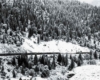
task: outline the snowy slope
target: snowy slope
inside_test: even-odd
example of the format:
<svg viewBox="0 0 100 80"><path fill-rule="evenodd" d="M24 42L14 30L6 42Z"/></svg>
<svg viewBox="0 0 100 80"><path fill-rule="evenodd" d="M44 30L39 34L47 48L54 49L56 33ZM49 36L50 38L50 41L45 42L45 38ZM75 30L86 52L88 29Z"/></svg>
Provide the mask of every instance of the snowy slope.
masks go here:
<svg viewBox="0 0 100 80"><path fill-rule="evenodd" d="M40 42L40 44L33 43L35 42L31 39L32 40L25 38L25 41L21 47L26 50L28 51L26 52L56 52L67 53L65 52L69 53L73 53L81 51L84 52L89 52L90 50L88 48L79 46L80 45L73 44L69 42L68 43L62 40L54 40L46 42Z"/></svg>

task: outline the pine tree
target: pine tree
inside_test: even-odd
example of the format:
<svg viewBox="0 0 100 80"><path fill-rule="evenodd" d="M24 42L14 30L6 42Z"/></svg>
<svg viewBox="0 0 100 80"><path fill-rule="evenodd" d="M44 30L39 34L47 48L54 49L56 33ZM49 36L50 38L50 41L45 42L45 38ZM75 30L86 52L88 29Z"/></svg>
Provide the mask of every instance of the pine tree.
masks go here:
<svg viewBox="0 0 100 80"><path fill-rule="evenodd" d="M97 59L98 59L98 56L96 50L94 53L94 58Z"/></svg>
<svg viewBox="0 0 100 80"><path fill-rule="evenodd" d="M47 65L48 63L48 56L45 56L44 63L44 65Z"/></svg>
<svg viewBox="0 0 100 80"><path fill-rule="evenodd" d="M29 60L28 62L28 56L26 54L24 57L24 61L25 67L26 67L30 66L28 64Z"/></svg>
<svg viewBox="0 0 100 80"><path fill-rule="evenodd" d="M50 71L51 69L51 65L52 67L50 60L48 60L48 67Z"/></svg>
<svg viewBox="0 0 100 80"><path fill-rule="evenodd" d="M16 78L16 74L14 70L13 69L12 75L13 73L13 78Z"/></svg>
<svg viewBox="0 0 100 80"><path fill-rule="evenodd" d="M0 58L0 66L2 62Z"/></svg>
<svg viewBox="0 0 100 80"><path fill-rule="evenodd" d="M15 57L13 57L12 61L12 65L16 65Z"/></svg>
<svg viewBox="0 0 100 80"><path fill-rule="evenodd" d="M32 62L30 60L28 63L28 68L31 69L32 67Z"/></svg>
<svg viewBox="0 0 100 80"><path fill-rule="evenodd" d="M74 55L73 59L76 64L78 62L78 58L75 56Z"/></svg>
<svg viewBox="0 0 100 80"><path fill-rule="evenodd" d="M68 70L72 70L75 66L74 60L72 59L71 58L71 63L68 68Z"/></svg>
<svg viewBox="0 0 100 80"><path fill-rule="evenodd" d="M82 61L83 61L83 57L82 57L81 53L80 53L78 58Z"/></svg>
<svg viewBox="0 0 100 80"><path fill-rule="evenodd" d="M34 60L34 65L37 65L38 61L37 55L35 55Z"/></svg>
<svg viewBox="0 0 100 80"><path fill-rule="evenodd" d="M56 65L55 60L55 55L53 55L52 67L52 69L55 69Z"/></svg>
<svg viewBox="0 0 100 80"><path fill-rule="evenodd" d="M40 60L39 58L41 64L44 64L45 60L45 58L43 54L41 58L40 56Z"/></svg>
<svg viewBox="0 0 100 80"><path fill-rule="evenodd" d="M99 60L100 58L100 53L99 55Z"/></svg>
<svg viewBox="0 0 100 80"><path fill-rule="evenodd" d="M4 70L4 66L2 66L1 71L3 74Z"/></svg>
<svg viewBox="0 0 100 80"><path fill-rule="evenodd" d="M22 57L18 56L18 66L21 66L22 63L21 58Z"/></svg>
<svg viewBox="0 0 100 80"><path fill-rule="evenodd" d="M21 69L21 73L24 75L25 74L25 70L23 66Z"/></svg>
<svg viewBox="0 0 100 80"><path fill-rule="evenodd" d="M63 67L65 64L65 58L66 57L62 56L62 60L61 63Z"/></svg>
<svg viewBox="0 0 100 80"><path fill-rule="evenodd" d="M77 62L78 66L81 66L83 63L83 58L81 54L79 54L78 60L78 64Z"/></svg>
<svg viewBox="0 0 100 80"><path fill-rule="evenodd" d="M37 65L34 70L36 71L34 72L39 72L39 67Z"/></svg>
<svg viewBox="0 0 100 80"><path fill-rule="evenodd" d="M37 42L39 45L40 41L40 36L38 36L37 38Z"/></svg>
<svg viewBox="0 0 100 80"><path fill-rule="evenodd" d="M23 80L21 78L18 80Z"/></svg>
<svg viewBox="0 0 100 80"><path fill-rule="evenodd" d="M62 60L62 58L61 54L59 54L57 60L59 63L60 64Z"/></svg>
<svg viewBox="0 0 100 80"><path fill-rule="evenodd" d="M68 56L67 53L64 59L65 65L66 67L68 64Z"/></svg>
<svg viewBox="0 0 100 80"><path fill-rule="evenodd" d="M94 59L93 58L93 54L91 50L90 52L90 60Z"/></svg>
<svg viewBox="0 0 100 80"><path fill-rule="evenodd" d="M0 1L0 11L2 8L2 3Z"/></svg>
<svg viewBox="0 0 100 80"><path fill-rule="evenodd" d="M79 59L78 58L77 66L81 66L82 65L82 61Z"/></svg>
<svg viewBox="0 0 100 80"><path fill-rule="evenodd" d="M33 29L31 28L29 28L29 33L28 38L30 38L33 34Z"/></svg>
<svg viewBox="0 0 100 80"><path fill-rule="evenodd" d="M70 59L74 59L73 58L70 54Z"/></svg>

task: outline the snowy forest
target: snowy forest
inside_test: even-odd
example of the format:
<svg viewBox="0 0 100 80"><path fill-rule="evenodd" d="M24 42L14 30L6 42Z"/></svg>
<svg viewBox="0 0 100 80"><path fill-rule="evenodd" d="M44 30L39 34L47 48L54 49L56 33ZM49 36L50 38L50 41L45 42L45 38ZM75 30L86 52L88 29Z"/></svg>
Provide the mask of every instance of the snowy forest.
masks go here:
<svg viewBox="0 0 100 80"><path fill-rule="evenodd" d="M27 30L29 34L28 35L29 39L33 34L38 34L40 35L40 39L44 41L48 41L52 39L63 39L68 42L72 41L73 39L77 41L80 45L84 46L93 47L93 46L90 45L89 42L91 38L94 39L94 44L96 41L100 41L100 35L99 31L100 29L99 25L100 27L99 21L100 23L100 8L95 6L89 5L85 3L81 3L77 1L63 0L52 0L54 1L48 0L13 0L12 5L11 2L6 3L7 0L2 0L0 3L0 42L2 43L15 44L17 45L22 44L23 40L21 37L26 34L25 33ZM96 43L95 45L94 48L96 45Z"/></svg>
<svg viewBox="0 0 100 80"><path fill-rule="evenodd" d="M27 55L19 54L21 55L7 56L0 56L0 80L53 80L100 80L100 67L99 69L100 63L100 7L94 6L86 3L82 3L76 0L0 0L0 55L4 53L10 54L11 53L23 53L27 54ZM51 49L52 54L49 55L44 54L42 53L50 52ZM35 55L28 55L28 52L29 53L33 53L34 51ZM35 54L39 52L43 55L41 55ZM59 54L53 54L54 52L59 52ZM35 38L36 35L36 40Z"/></svg>

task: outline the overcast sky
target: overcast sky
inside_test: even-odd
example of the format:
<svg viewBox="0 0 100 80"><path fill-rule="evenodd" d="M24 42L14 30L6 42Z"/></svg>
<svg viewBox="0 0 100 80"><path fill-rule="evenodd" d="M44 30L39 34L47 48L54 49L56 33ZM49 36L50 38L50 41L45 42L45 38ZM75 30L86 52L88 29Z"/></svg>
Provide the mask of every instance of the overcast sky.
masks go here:
<svg viewBox="0 0 100 80"><path fill-rule="evenodd" d="M91 4L96 6L100 6L100 0L80 0L78 1L83 2Z"/></svg>

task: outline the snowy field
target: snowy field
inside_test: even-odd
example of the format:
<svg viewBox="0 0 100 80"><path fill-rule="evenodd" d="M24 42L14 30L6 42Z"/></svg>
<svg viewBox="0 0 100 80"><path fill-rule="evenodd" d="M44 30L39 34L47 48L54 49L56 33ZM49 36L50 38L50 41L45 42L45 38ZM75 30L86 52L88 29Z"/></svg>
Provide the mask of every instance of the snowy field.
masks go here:
<svg viewBox="0 0 100 80"><path fill-rule="evenodd" d="M74 71L76 73L75 76L74 76L69 80L100 80L100 65L86 65L88 66L83 66L75 68Z"/></svg>

